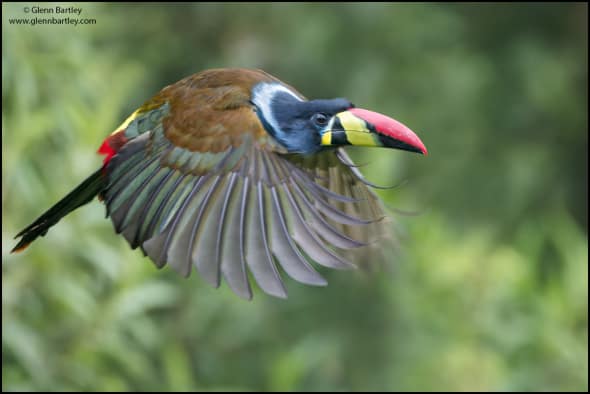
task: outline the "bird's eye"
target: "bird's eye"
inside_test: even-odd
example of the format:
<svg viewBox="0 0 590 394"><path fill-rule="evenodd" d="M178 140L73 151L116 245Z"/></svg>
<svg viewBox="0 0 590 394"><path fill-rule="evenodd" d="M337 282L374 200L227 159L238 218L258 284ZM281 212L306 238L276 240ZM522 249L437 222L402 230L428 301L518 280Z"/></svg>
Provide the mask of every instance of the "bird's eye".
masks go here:
<svg viewBox="0 0 590 394"><path fill-rule="evenodd" d="M312 121L316 124L322 126L326 125L328 123L329 117L324 113L317 113L312 116Z"/></svg>

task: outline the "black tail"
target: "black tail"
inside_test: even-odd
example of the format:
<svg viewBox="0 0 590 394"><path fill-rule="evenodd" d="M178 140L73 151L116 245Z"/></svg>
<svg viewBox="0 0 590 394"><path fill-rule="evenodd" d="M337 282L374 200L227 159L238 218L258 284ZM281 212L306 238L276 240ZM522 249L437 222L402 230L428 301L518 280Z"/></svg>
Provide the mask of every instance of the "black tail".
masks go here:
<svg viewBox="0 0 590 394"><path fill-rule="evenodd" d="M44 236L51 227L57 223L60 219L77 208L89 202L103 190L105 186L105 182L103 170L99 169L78 186L71 192L47 211L31 224L17 234L15 238L22 237L16 246L12 249L11 253L22 251L39 236Z"/></svg>

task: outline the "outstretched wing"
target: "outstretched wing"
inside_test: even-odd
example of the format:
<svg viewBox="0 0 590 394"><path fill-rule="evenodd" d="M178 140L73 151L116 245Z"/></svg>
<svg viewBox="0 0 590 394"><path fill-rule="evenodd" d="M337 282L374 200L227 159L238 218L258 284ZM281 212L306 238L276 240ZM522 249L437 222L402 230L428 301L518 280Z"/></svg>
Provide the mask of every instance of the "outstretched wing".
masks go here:
<svg viewBox="0 0 590 394"><path fill-rule="evenodd" d="M264 130L248 101L216 115L209 113L215 109L210 105L195 124L193 118L174 123L167 122L166 112L178 110L172 102L167 101L159 107L149 109L126 125L128 140L105 166L109 185L102 195L117 232L122 234L134 249L138 247L160 267L168 264L183 275L188 276L194 266L211 285L219 286L222 276L237 295L249 299L252 295L248 273L249 271L263 291L274 296L286 297L286 291L281 278L280 269L299 282L312 285L325 285L326 281L309 263L315 262L327 267L343 269L356 267L349 259L352 251L365 246L383 231L383 210L378 199L366 185L343 151L330 150L310 157L287 154Z"/></svg>

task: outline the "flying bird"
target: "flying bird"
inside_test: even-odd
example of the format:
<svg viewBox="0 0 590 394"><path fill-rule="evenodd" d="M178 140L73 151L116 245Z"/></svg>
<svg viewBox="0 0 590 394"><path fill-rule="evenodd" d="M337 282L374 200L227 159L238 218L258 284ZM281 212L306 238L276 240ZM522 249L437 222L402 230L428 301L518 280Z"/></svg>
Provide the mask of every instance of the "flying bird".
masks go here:
<svg viewBox="0 0 590 394"><path fill-rule="evenodd" d="M188 276L194 266L206 281L217 287L222 278L239 297L252 299L249 271L264 293L285 298L287 294L280 270L300 283L321 286L327 283L310 263L338 269L355 268L355 251L375 242L386 231L383 220L386 214L381 202L343 148L349 145L394 148L427 155L426 147L411 130L398 121L381 114L358 108L345 98L309 100L293 88L261 70L239 69L212 69L195 74L166 87L142 105L106 138L98 150L104 157L103 165L60 201L17 235L20 239L12 252L22 251L39 236L43 236L64 216L97 197L104 202L116 232L122 234L133 249L138 248L160 268L167 264L184 276Z"/></svg>

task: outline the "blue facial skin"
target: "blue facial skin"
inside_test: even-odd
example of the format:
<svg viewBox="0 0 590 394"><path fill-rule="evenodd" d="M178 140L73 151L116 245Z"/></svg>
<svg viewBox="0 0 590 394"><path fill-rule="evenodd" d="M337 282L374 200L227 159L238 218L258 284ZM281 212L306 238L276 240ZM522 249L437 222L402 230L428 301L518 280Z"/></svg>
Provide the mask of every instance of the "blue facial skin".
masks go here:
<svg viewBox="0 0 590 394"><path fill-rule="evenodd" d="M278 125L278 129L274 129L264 117L261 111L256 111L266 131L287 149L289 153L312 154L324 149L321 145L321 137L332 117L338 113L354 107L351 102L343 98L300 101L288 93L279 92L275 96L270 105L275 120Z"/></svg>

